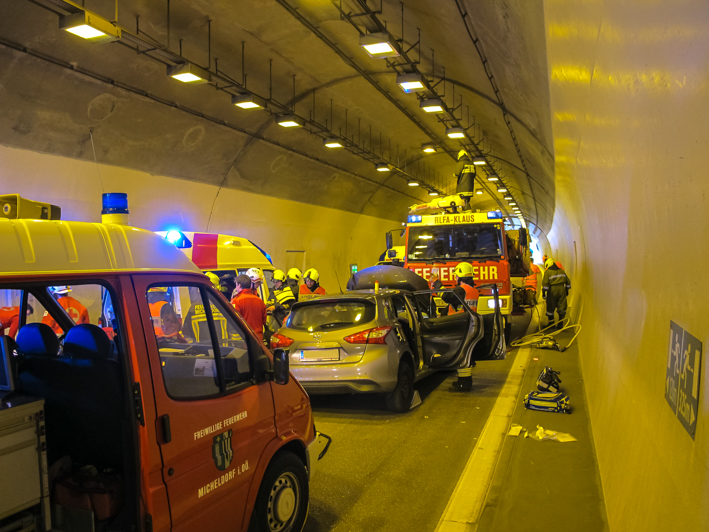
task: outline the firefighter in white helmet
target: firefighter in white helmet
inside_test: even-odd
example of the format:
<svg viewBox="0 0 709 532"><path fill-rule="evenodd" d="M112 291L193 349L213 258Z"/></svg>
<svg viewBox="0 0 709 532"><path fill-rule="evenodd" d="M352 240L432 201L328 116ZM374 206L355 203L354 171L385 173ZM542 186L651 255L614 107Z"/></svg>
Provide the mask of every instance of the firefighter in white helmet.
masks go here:
<svg viewBox="0 0 709 532"><path fill-rule="evenodd" d="M252 283L251 289L254 294L260 297L260 288L263 283L265 279L262 270L259 268L251 268L246 271L246 275L251 279Z"/></svg>
<svg viewBox="0 0 709 532"><path fill-rule="evenodd" d="M286 274L281 270L275 270L273 273L274 288L267 306L267 310L277 322L279 328L282 326L290 311L291 307L296 301L296 300L291 288L286 284L287 280Z"/></svg>
<svg viewBox="0 0 709 532"><path fill-rule="evenodd" d="M299 284L302 277L302 271L295 267L288 270L287 274L287 278L286 282L291 289L297 301L299 297Z"/></svg>
<svg viewBox="0 0 709 532"><path fill-rule="evenodd" d="M474 284L473 273L473 267L471 263L462 262L455 267L453 274L457 285L453 293L447 293L443 299L450 304L448 312L449 315L464 312L460 299L464 300L466 305L476 312L479 295L479 293ZM472 388L472 369L476 364L471 359L469 367L457 369L457 375L458 379L452 386L453 391L470 391Z"/></svg>
<svg viewBox="0 0 709 532"><path fill-rule="evenodd" d="M326 292L324 288L319 285L319 273L315 268L310 268L303 274L304 284L300 285L299 294L299 301L311 299L326 294Z"/></svg>

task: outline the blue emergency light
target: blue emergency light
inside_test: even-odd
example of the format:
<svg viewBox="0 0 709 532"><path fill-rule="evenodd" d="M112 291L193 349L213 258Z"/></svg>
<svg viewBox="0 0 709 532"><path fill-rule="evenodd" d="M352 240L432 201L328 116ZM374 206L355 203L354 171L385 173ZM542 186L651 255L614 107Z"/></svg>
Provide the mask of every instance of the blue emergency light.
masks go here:
<svg viewBox="0 0 709 532"><path fill-rule="evenodd" d="M102 214L129 214L127 193L104 193L102 196Z"/></svg>
<svg viewBox="0 0 709 532"><path fill-rule="evenodd" d="M408 218L408 223L418 223L422 222L422 215L409 215Z"/></svg>
<svg viewBox="0 0 709 532"><path fill-rule="evenodd" d="M258 249L267 259L272 266L273 264L272 258L270 255L257 245L251 241L249 241L252 245Z"/></svg>
<svg viewBox="0 0 709 532"><path fill-rule="evenodd" d="M164 238L169 242L174 245L178 248L183 249L192 248L192 242L187 238L185 234L178 230L174 229L167 231Z"/></svg>
<svg viewBox="0 0 709 532"><path fill-rule="evenodd" d="M499 209L495 211L489 211L487 214L488 219L501 219L503 218L502 213Z"/></svg>

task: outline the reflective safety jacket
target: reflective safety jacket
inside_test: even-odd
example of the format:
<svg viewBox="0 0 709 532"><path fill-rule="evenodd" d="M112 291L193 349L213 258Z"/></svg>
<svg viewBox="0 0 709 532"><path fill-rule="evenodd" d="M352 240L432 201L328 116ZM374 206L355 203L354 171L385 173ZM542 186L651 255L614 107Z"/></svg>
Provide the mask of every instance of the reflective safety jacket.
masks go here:
<svg viewBox="0 0 709 532"><path fill-rule="evenodd" d="M290 287L285 285L280 289L276 289L271 293L276 297L269 300L269 305L273 307L272 313L275 319L281 324L287 316L292 306L296 301L294 294Z"/></svg>
<svg viewBox="0 0 709 532"><path fill-rule="evenodd" d="M298 301L303 301L316 298L316 297L327 294L324 288L318 285L312 292L304 282L300 287L299 292L299 296Z"/></svg>
<svg viewBox="0 0 709 532"><path fill-rule="evenodd" d="M62 296L57 299L57 301L65 310L75 324L89 324L90 321L87 309L76 299L70 296ZM56 334L61 335L63 331L56 321L51 316L46 310L41 322L50 326Z"/></svg>
<svg viewBox="0 0 709 532"><path fill-rule="evenodd" d="M473 311L477 311L477 306L479 295L478 290L474 287L462 281L459 286L463 288L465 292L465 302ZM464 312L463 306L456 303L455 306L450 304L448 313L449 315ZM457 311L455 307L459 307Z"/></svg>
<svg viewBox="0 0 709 532"><path fill-rule="evenodd" d="M251 328L262 343L263 341L263 332L267 319L266 306L259 296L250 290L242 290L231 302L236 310Z"/></svg>
<svg viewBox="0 0 709 532"><path fill-rule="evenodd" d="M569 279L564 270L561 269L555 264L545 271L542 284L543 291L545 295L553 286L564 286L567 292L571 289L571 284Z"/></svg>
<svg viewBox="0 0 709 532"><path fill-rule="evenodd" d="M19 325L19 317L20 307L2 307L0 310L0 335L7 335L14 339ZM7 333L4 330L9 329Z"/></svg>
<svg viewBox="0 0 709 532"><path fill-rule="evenodd" d="M541 273L541 269L534 263L530 263L530 275L525 278L525 286L534 290L537 291L538 285L537 275Z"/></svg>
<svg viewBox="0 0 709 532"><path fill-rule="evenodd" d="M299 282L295 279L289 279L291 278L287 279L286 283L291 289L296 301L298 301L299 295Z"/></svg>

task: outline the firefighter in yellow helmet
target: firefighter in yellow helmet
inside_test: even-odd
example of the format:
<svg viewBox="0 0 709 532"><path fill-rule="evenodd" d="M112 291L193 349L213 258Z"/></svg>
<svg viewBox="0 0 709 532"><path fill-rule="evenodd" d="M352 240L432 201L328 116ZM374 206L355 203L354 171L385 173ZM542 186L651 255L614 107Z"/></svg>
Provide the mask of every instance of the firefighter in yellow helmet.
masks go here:
<svg viewBox="0 0 709 532"><path fill-rule="evenodd" d="M448 315L464 312L460 299L464 300L466 304L471 310L476 311L479 296L479 292L475 287L473 276L473 267L471 263L462 262L457 265L453 272L454 277L457 285L452 294L445 294L449 297L443 300L450 303ZM457 370L457 380L452 386L453 391L468 391L472 390L472 370L476 363L471 360L468 366Z"/></svg>
<svg viewBox="0 0 709 532"><path fill-rule="evenodd" d="M290 268L287 273L287 278L286 282L291 289L297 301L299 297L299 284L302 277L302 272L297 268Z"/></svg>
<svg viewBox="0 0 709 532"><path fill-rule="evenodd" d="M324 288L319 285L319 273L315 268L310 268L303 274L304 284L300 285L299 294L299 301L301 301L315 298L327 294Z"/></svg>
<svg viewBox="0 0 709 532"><path fill-rule="evenodd" d="M463 149L458 152L458 163L456 167L455 174L457 178L457 186L456 191L457 193L466 192L472 193L474 191L475 167L467 151Z"/></svg>
<svg viewBox="0 0 709 532"><path fill-rule="evenodd" d="M279 328L282 326L290 311L291 307L296 301L296 300L291 288L286 284L287 280L286 274L281 270L275 270L273 273L274 290L268 303L267 310L277 322Z"/></svg>

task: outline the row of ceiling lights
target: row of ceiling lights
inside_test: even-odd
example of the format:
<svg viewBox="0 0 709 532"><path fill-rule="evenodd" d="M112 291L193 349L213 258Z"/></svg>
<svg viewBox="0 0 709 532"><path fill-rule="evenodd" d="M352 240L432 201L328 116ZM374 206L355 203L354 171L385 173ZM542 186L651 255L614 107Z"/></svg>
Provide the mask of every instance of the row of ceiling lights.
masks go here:
<svg viewBox="0 0 709 532"><path fill-rule="evenodd" d="M84 10L60 18L60 28L92 42L108 42L120 39L122 29L110 22ZM360 35L360 44L371 57L380 58L394 57L400 55L387 32ZM184 83L195 84L209 83L212 75L206 70L190 62L167 66L167 75ZM397 74L397 83L406 93L427 91L421 73ZM268 105L266 100L252 93L232 95L232 104L243 109L263 109ZM420 108L427 113L444 113L445 105L440 98L432 98L420 100ZM304 120L295 113L279 115L276 120L277 124L286 128L304 126ZM508 204L521 219L521 212L506 186L500 184L496 191L504 194ZM452 139L466 139L466 130L462 127L448 127L445 134ZM329 137L323 140L326 147L332 149L345 147L339 137ZM436 143L431 142L422 144L422 152L427 153L435 153L438 149ZM374 164L378 172L388 172L393 169L388 163L381 162ZM488 164L484 156L474 156L471 161L476 166ZM494 183L499 181L499 177L493 172L487 175L487 180ZM432 196L437 196L441 192L430 186L427 193ZM419 186L419 181L408 178L408 186ZM478 190L476 194L482 194L482 190Z"/></svg>

